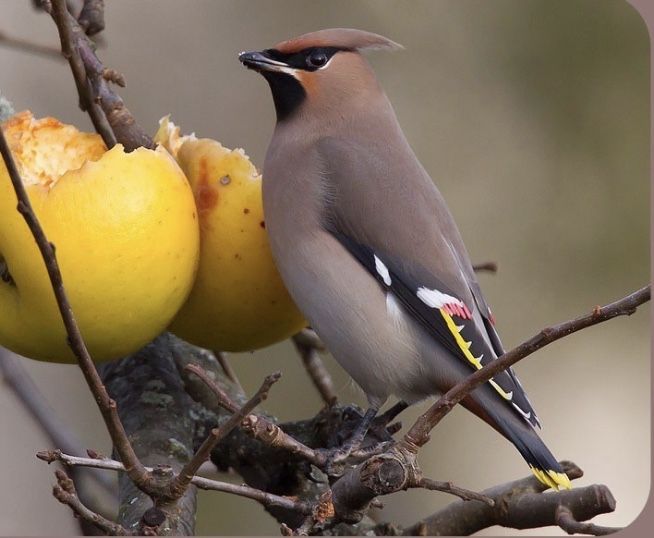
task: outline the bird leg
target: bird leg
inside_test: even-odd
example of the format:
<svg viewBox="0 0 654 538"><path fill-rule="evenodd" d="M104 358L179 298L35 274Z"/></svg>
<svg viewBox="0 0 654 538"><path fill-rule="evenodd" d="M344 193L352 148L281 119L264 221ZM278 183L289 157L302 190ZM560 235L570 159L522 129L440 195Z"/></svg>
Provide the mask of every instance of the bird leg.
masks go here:
<svg viewBox="0 0 654 538"><path fill-rule="evenodd" d="M341 476L344 463L352 452L356 451L361 445L367 432L376 416L378 411L378 407L370 407L365 413L351 435L341 446L331 451L326 464L325 472L330 476Z"/></svg>
<svg viewBox="0 0 654 538"><path fill-rule="evenodd" d="M379 422L379 425L385 428L387 426L403 411L409 407L409 404L403 400L400 400L385 412L381 415L375 418L375 423Z"/></svg>

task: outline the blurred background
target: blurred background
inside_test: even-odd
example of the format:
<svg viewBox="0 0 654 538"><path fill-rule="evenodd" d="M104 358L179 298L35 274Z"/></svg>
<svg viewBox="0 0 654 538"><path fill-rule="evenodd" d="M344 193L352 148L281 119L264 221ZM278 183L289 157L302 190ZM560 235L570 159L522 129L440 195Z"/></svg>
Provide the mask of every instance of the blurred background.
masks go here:
<svg viewBox="0 0 654 538"><path fill-rule="evenodd" d="M405 45L406 51L369 56L412 145L449 203L474 262L497 261L499 273L479 276L507 348L513 347L548 325L580 315L645 285L649 278L649 39L641 16L623 0L410 0L335 0L315 3L300 0L108 1L100 58L125 75L128 87L119 92L140 123L154 133L159 118L168 113L187 131L218 139L228 147L242 147L260 166L274 123L273 106L265 80L238 64L238 51L265 48L285 38L324 27L355 27L381 33ZM644 506L650 489L650 317L648 305L629 318L619 318L552 344L516 366L543 423L542 436L558 458L574 460L586 473L575 485L605 483L617 498L616 513L596 518L599 524L621 526L632 522ZM68 510L51 498L52 470L33 455L49 443L9 390L0 384L0 534L69 534L79 532ZM488 427L464 410L455 410L437 429L419 457L426 476L478 490L530 474L517 451ZM16 107L92 130L88 118L78 110L74 83L66 62L11 49L0 45L0 90ZM285 375L265 405L283 420L307 418L322 406L291 346L285 343L257 352L232 357L232 363L248 391L254 390L263 375L280 368ZM23 361L61 419L82 438L84 445L108 453L110 446L99 415L77 367L27 361ZM254 502L227 495L201 492L197 534L278 534L278 525ZM4 0L0 4L0 32L56 47L59 41L50 17L35 12L27 0ZM379 519L408 525L453 500L437 492L415 491L388 496ZM343 402L364 402L360 394L336 363L326 358ZM405 426L426 407L425 403L401 415ZM558 528L531 530L531 534L563 534ZM492 528L484 534L514 534L511 530Z"/></svg>

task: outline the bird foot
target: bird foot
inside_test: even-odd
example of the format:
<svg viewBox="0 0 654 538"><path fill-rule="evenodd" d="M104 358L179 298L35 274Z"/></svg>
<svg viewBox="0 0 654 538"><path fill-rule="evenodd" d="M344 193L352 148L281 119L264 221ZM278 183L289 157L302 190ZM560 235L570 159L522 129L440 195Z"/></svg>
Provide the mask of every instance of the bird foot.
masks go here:
<svg viewBox="0 0 654 538"><path fill-rule="evenodd" d="M361 461L370 456L378 453L387 447L389 442L393 441L392 435L401 427L399 423L387 424L398 414L388 412L373 419L364 415L356 406L348 406L343 410L341 427L337 433L335 440L337 446L326 450L326 462L323 470L329 477L334 478L342 476L349 460Z"/></svg>

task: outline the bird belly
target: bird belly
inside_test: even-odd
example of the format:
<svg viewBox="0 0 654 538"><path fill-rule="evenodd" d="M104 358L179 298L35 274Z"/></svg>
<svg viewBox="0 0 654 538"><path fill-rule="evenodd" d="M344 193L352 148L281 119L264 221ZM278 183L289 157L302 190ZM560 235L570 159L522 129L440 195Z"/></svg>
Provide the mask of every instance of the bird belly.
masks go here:
<svg viewBox="0 0 654 538"><path fill-rule="evenodd" d="M372 276L330 234L322 231L315 235L308 234L293 244L294 252L291 263L284 263L290 256L279 256L278 267L293 299L338 362L362 389L372 405L380 405L392 394L414 401L425 396L414 390L424 383L424 368L415 341L415 328L394 296L386 294ZM273 241L273 253L277 250Z"/></svg>

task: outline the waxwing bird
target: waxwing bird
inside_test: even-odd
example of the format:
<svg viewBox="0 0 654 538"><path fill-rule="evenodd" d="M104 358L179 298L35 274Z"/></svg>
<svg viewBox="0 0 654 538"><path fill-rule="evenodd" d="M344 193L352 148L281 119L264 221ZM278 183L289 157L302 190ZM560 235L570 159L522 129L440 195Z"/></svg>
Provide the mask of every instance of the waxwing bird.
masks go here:
<svg viewBox="0 0 654 538"><path fill-rule="evenodd" d="M353 29L329 29L306 34L261 51L240 53L240 62L263 75L271 89L278 120L263 165L263 195L266 224L276 264L294 300L335 358L365 392L370 406L358 431L360 439L380 407L392 394L409 403L442 393L504 352L489 308L482 293L458 229L439 191L412 151L398 123L392 107L362 52L367 49L398 49L399 45L381 36ZM536 432L539 421L514 371L506 370L474 391L461 403L513 443L541 482L550 487L570 487L569 479Z"/></svg>

